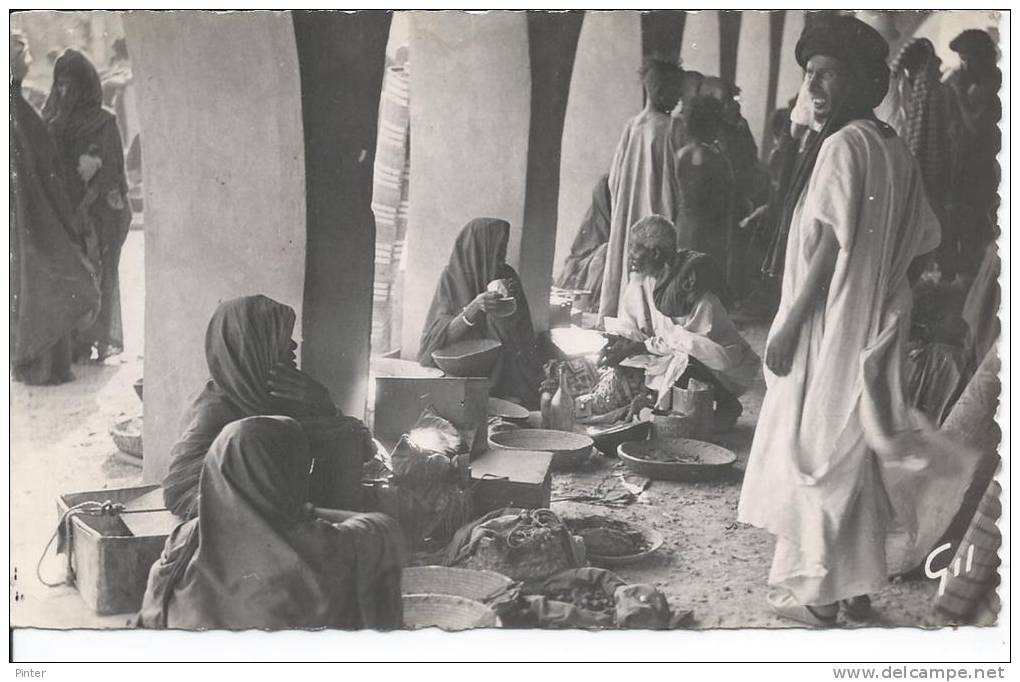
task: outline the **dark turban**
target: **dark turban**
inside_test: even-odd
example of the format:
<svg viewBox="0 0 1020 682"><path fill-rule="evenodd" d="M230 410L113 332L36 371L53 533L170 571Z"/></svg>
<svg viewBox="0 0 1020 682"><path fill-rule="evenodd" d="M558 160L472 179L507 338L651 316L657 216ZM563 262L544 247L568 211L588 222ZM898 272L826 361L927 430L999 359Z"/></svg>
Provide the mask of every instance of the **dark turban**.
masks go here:
<svg viewBox="0 0 1020 682"><path fill-rule="evenodd" d="M997 58L997 50L994 42L990 35L985 31L977 29L969 29L962 32L952 40L949 46L953 51L978 61L983 65L988 64L995 65Z"/></svg>
<svg viewBox="0 0 1020 682"><path fill-rule="evenodd" d="M864 87L860 95L859 104L872 109L880 104L888 91L890 77L887 62L889 50L888 43L877 31L859 19L846 15L841 15L805 29L797 43L794 53L798 63L803 69L812 57L822 55L837 59L852 71L858 83Z"/></svg>

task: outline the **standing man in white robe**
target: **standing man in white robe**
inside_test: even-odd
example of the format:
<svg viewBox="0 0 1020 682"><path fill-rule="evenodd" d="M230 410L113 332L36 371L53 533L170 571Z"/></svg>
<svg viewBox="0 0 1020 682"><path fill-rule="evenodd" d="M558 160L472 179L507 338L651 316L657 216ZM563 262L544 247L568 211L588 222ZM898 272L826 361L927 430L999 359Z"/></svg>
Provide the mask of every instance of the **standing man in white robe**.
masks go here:
<svg viewBox="0 0 1020 682"><path fill-rule="evenodd" d="M599 319L617 315L618 306L629 281L628 263L630 229L639 219L658 214L674 220L677 207L678 189L677 154L683 145L682 123L671 116L683 93L684 73L677 64L649 59L642 69L645 97L645 107L626 124L612 161L608 183L611 198L610 233L599 310ZM689 240L681 239L681 247L690 247Z"/></svg>
<svg viewBox="0 0 1020 682"><path fill-rule="evenodd" d="M940 227L927 201L918 167L903 141L872 113L888 90L887 43L878 33L856 18L841 16L805 31L796 45L796 58L805 71L806 88L816 125L821 128L815 149L805 155L804 183L799 187L788 240L780 306L768 337L765 356L767 390L746 471L739 509L739 520L768 530L777 537L769 583L774 589L768 601L781 616L820 627L835 622L841 603L853 619L868 616L870 595L884 586L899 557L885 547L888 537L917 537L890 498L883 476L891 455L876 436L902 431L911 419L903 397L902 358L912 304L909 279L940 242Z"/></svg>

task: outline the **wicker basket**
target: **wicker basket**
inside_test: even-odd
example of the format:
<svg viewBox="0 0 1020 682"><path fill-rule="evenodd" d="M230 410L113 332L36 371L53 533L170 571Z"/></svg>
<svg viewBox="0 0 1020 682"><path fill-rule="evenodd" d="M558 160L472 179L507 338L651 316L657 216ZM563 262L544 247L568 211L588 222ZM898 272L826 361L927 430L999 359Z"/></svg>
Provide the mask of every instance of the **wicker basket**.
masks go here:
<svg viewBox="0 0 1020 682"><path fill-rule="evenodd" d="M710 443L689 439L634 441L621 444L618 450L619 456L632 471L652 479L693 481L710 479L718 476L730 467L736 460L736 455L726 448ZM663 451L680 452L697 456L698 461L657 461L654 453Z"/></svg>
<svg viewBox="0 0 1020 682"><path fill-rule="evenodd" d="M610 568L637 563L657 552L664 545L664 538L661 533L651 528L638 527L626 521L618 519L611 519L598 515L586 515L582 516L563 517L563 521L574 534L583 537L583 531L588 528L596 528L601 526L631 532L639 532L647 545L646 549L632 554L602 555L593 552L591 548L586 546L586 557L591 565L603 568Z"/></svg>
<svg viewBox="0 0 1020 682"><path fill-rule="evenodd" d="M432 627L455 631L487 627L500 627L500 622L495 612L480 602L451 595L433 594L406 594L402 596L403 610L403 623L405 629L418 629Z"/></svg>
<svg viewBox="0 0 1020 682"><path fill-rule="evenodd" d="M448 375L454 377L488 377L501 352L502 344L496 340L486 339L471 339L455 342L432 353L432 357L438 367Z"/></svg>
<svg viewBox="0 0 1020 682"><path fill-rule="evenodd" d="M514 450L549 452L553 454L552 469L559 470L575 468L587 462L591 456L594 445L593 439L582 434L548 429L515 429L491 434L489 440L491 447Z"/></svg>
<svg viewBox="0 0 1020 682"><path fill-rule="evenodd" d="M475 570L441 566L406 567L403 572L401 589L403 594L433 594L455 596L479 602L483 602L507 590L514 583L509 578L493 571Z"/></svg>
<svg viewBox="0 0 1020 682"><path fill-rule="evenodd" d="M142 417L139 416L117 422L113 426L110 431L111 436L118 449L127 454L139 458L143 456L142 426Z"/></svg>

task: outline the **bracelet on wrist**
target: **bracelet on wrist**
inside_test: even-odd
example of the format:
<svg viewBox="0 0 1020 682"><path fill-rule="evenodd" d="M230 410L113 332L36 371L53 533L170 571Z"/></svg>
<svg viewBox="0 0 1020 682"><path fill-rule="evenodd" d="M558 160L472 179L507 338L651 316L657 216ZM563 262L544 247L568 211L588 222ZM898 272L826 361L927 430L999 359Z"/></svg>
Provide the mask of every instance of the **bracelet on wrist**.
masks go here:
<svg viewBox="0 0 1020 682"><path fill-rule="evenodd" d="M466 306L460 313L461 317L464 322L468 327L473 327L477 324L468 319L467 314L467 309Z"/></svg>

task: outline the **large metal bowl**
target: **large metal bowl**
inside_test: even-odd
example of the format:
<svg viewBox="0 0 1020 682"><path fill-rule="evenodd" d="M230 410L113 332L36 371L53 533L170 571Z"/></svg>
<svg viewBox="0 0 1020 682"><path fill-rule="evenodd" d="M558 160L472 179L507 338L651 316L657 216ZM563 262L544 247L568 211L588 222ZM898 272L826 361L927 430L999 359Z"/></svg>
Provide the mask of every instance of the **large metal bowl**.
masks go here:
<svg viewBox="0 0 1020 682"><path fill-rule="evenodd" d="M634 441L622 443L618 448L618 456L632 471L652 479L684 481L708 480L719 476L732 466L737 459L735 453L721 446L697 440L678 438L679 439ZM664 461L670 455L691 456L690 461Z"/></svg>
<svg viewBox="0 0 1020 682"><path fill-rule="evenodd" d="M447 346L432 353L432 358L440 368L449 375L455 377L488 377L500 353L501 343L492 339L470 339L452 343Z"/></svg>

